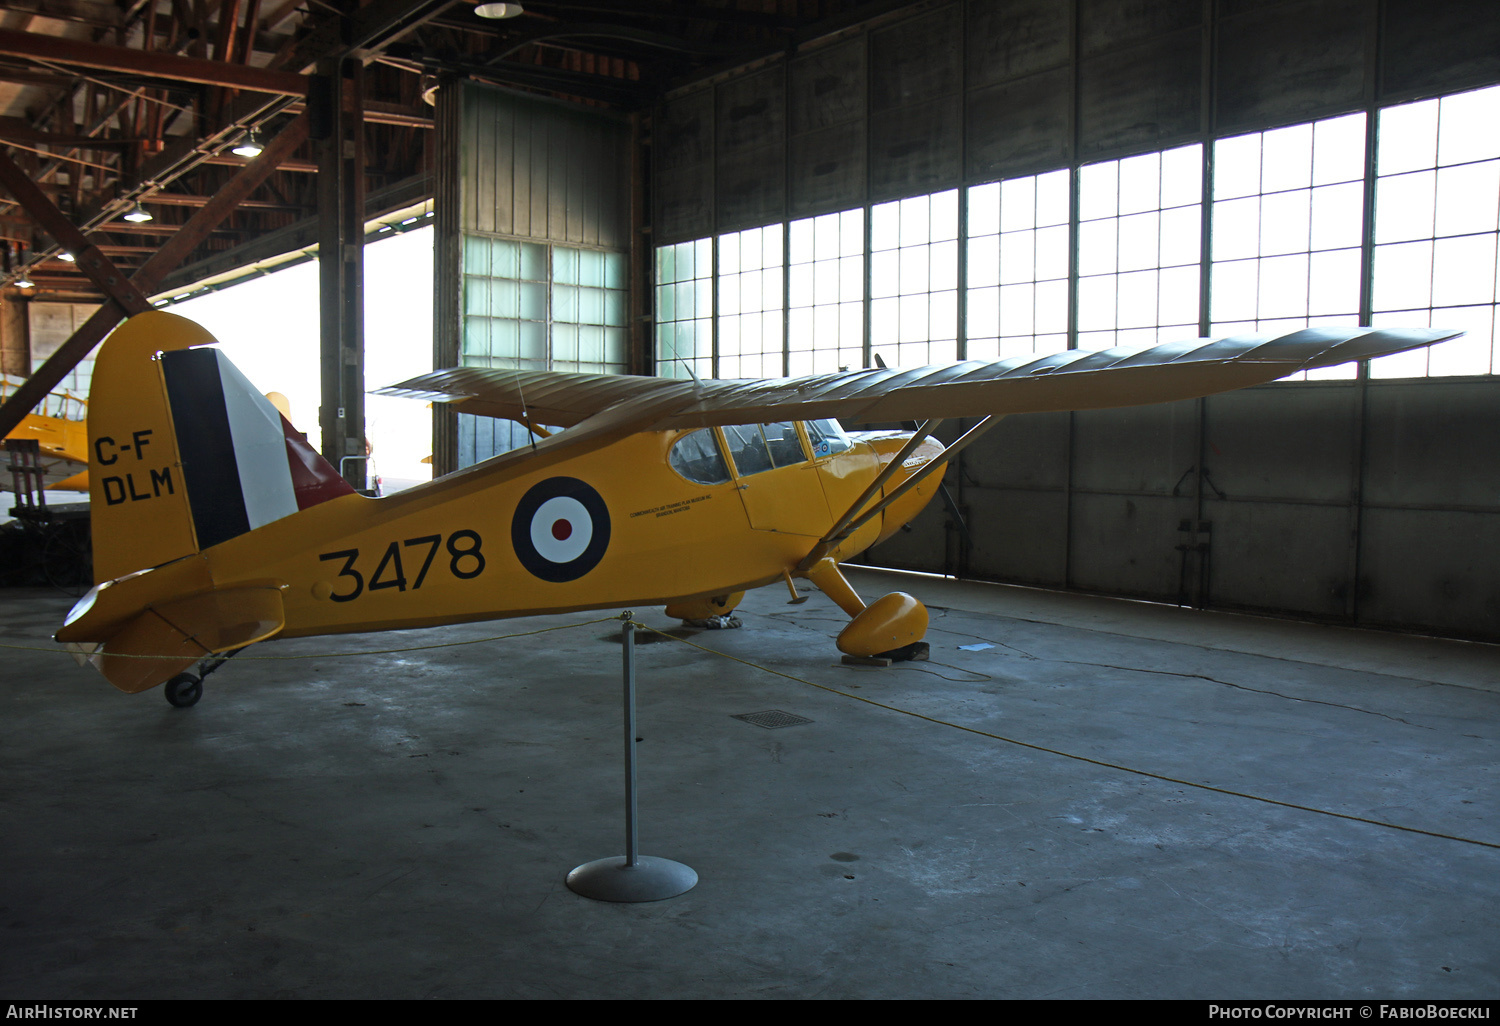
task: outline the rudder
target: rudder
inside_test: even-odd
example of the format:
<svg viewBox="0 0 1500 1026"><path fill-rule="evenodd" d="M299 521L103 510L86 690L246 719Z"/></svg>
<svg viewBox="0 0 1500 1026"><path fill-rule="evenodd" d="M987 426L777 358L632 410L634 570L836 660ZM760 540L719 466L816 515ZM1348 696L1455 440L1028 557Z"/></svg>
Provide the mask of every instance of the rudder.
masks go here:
<svg viewBox="0 0 1500 1026"><path fill-rule="evenodd" d="M149 311L129 319L105 340L94 363L89 404L89 472L95 582L109 581L141 569L155 567L198 551L174 428L157 354L216 342L212 335L191 320L160 311Z"/></svg>
<svg viewBox="0 0 1500 1026"><path fill-rule="evenodd" d="M354 492L218 348L206 348L216 341L202 326L176 315L155 311L133 317L106 340L95 367L90 399L90 471L96 582L104 582L188 556L329 499Z"/></svg>

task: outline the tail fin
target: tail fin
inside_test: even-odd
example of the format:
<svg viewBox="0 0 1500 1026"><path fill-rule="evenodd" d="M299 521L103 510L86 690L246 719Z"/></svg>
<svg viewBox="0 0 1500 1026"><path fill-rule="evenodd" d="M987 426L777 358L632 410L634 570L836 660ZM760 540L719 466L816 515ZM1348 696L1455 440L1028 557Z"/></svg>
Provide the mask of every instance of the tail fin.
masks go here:
<svg viewBox="0 0 1500 1026"><path fill-rule="evenodd" d="M193 554L322 501L353 491L218 349L201 348L217 341L204 328L180 316L153 310L130 319L106 340L96 361L90 397L90 484L96 582L108 581Z"/></svg>
<svg viewBox="0 0 1500 1026"><path fill-rule="evenodd" d="M110 335L98 352L92 377L89 420L90 491L95 581L107 581L144 568L153 567L198 551L171 415L156 354L216 342L208 332L193 322L164 312L148 312L132 318Z"/></svg>

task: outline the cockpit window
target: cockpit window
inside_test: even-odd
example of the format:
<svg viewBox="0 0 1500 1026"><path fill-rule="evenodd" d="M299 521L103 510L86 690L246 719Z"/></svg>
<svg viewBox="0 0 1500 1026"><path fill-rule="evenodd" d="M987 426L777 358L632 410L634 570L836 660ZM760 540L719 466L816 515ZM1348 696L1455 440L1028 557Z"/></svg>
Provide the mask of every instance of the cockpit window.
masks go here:
<svg viewBox="0 0 1500 1026"><path fill-rule="evenodd" d="M783 467L806 461L806 457L794 422L778 423L760 425L773 461L776 467Z"/></svg>
<svg viewBox="0 0 1500 1026"><path fill-rule="evenodd" d="M723 428L725 440L739 476L746 476L773 469L773 464L764 439L757 425L736 425Z"/></svg>
<svg viewBox="0 0 1500 1026"><path fill-rule="evenodd" d="M807 458L794 422L757 425L736 425L723 428L725 439L738 474L742 477L805 462Z"/></svg>
<svg viewBox="0 0 1500 1026"><path fill-rule="evenodd" d="M806 422L808 437L815 459L851 449L852 443L837 420L828 419Z"/></svg>
<svg viewBox="0 0 1500 1026"><path fill-rule="evenodd" d="M704 484L720 484L730 480L729 470L717 445L711 429L700 429L678 439L670 451L669 460L671 467L689 481Z"/></svg>

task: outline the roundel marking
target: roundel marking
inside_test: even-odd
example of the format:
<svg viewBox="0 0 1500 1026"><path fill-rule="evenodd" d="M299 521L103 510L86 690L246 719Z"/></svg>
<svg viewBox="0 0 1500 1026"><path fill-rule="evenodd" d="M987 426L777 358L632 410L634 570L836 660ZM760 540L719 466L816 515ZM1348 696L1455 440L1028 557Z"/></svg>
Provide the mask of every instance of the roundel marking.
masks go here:
<svg viewBox="0 0 1500 1026"><path fill-rule="evenodd" d="M527 491L517 506L512 523L512 541L517 557L528 572L543 580L558 583L575 580L585 575L599 563L608 547L610 532L610 517L604 501L592 487L576 478L554 477L540 482Z"/></svg>

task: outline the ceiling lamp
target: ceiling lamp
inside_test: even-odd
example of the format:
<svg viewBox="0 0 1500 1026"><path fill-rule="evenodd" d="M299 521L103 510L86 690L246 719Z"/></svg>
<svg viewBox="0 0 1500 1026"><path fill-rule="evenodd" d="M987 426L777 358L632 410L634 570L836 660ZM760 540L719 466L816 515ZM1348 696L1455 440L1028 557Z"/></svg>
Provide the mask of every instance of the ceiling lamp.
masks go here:
<svg viewBox="0 0 1500 1026"><path fill-rule="evenodd" d="M480 17L488 19L497 20L514 18L524 13L524 9L520 3L482 3L475 8L475 13Z"/></svg>
<svg viewBox="0 0 1500 1026"><path fill-rule="evenodd" d="M233 154L248 158L256 157L262 152L263 147L260 141L258 131L252 128L248 132L242 141L231 150Z"/></svg>
<svg viewBox="0 0 1500 1026"><path fill-rule="evenodd" d="M26 270L23 268L20 276L14 283L16 287L23 289L29 289L34 287L34 283L29 278Z"/></svg>
<svg viewBox="0 0 1500 1026"><path fill-rule="evenodd" d="M62 261L72 263L76 262L76 256L71 252L64 250L59 253L57 258Z"/></svg>
<svg viewBox="0 0 1500 1026"><path fill-rule="evenodd" d="M147 222L153 220L152 215L146 212L138 200L131 210L123 216L124 220L136 223Z"/></svg>

